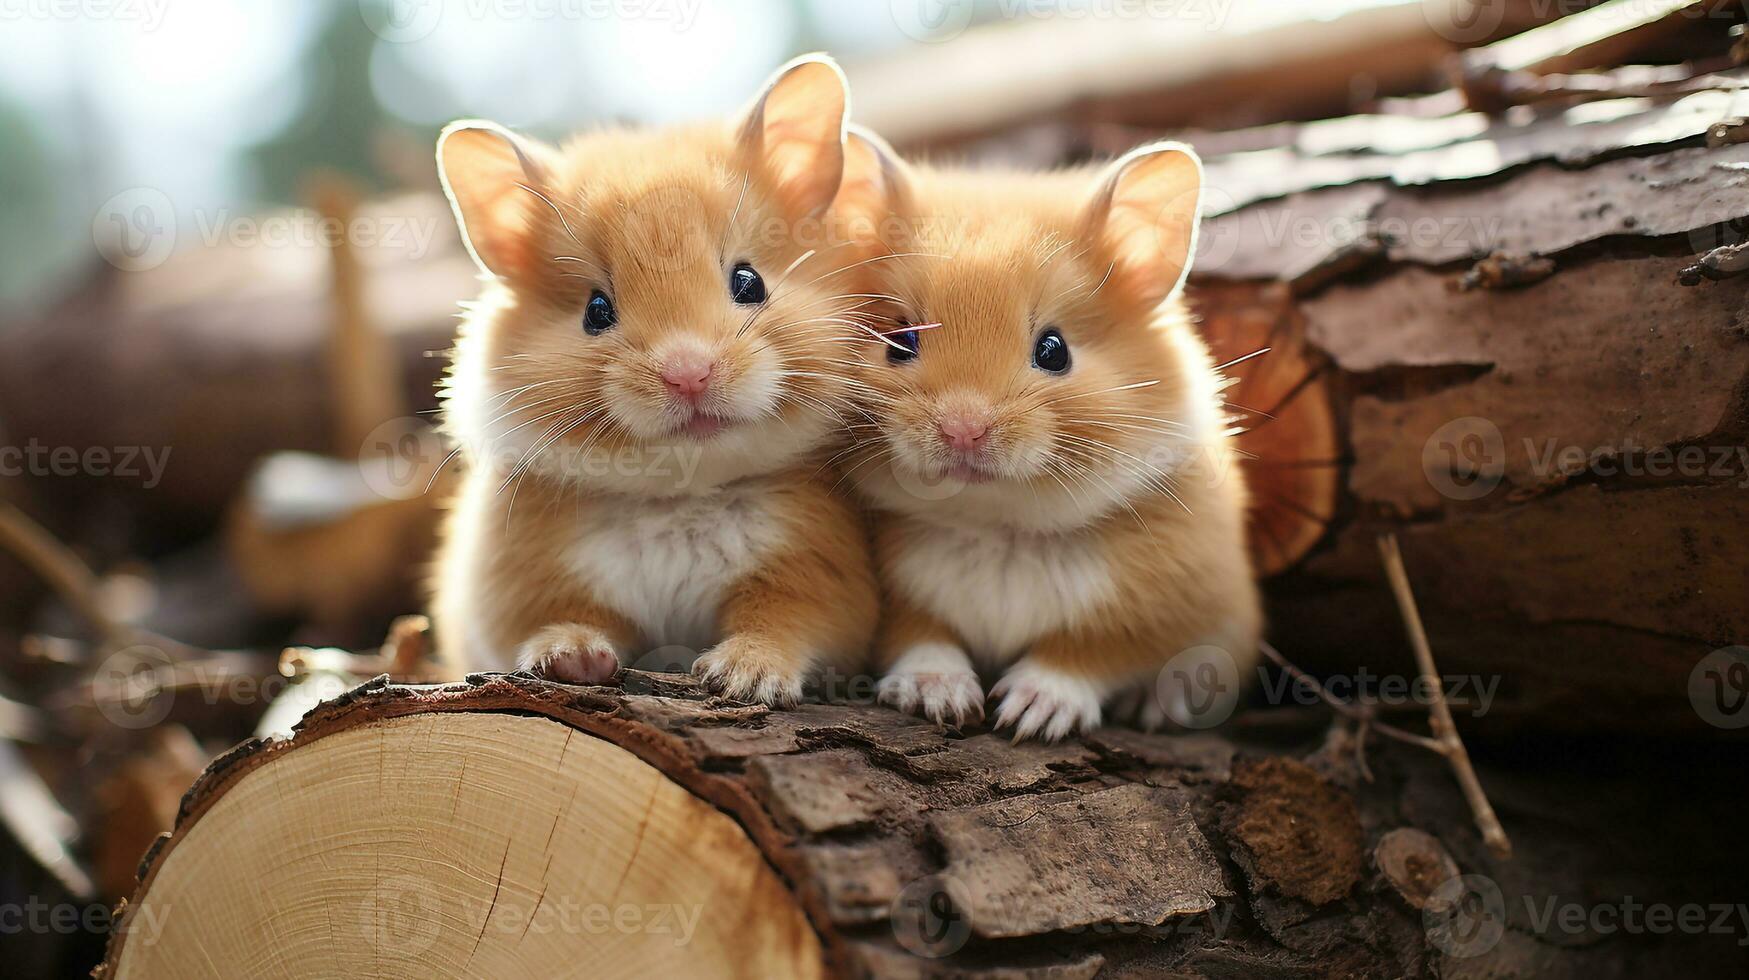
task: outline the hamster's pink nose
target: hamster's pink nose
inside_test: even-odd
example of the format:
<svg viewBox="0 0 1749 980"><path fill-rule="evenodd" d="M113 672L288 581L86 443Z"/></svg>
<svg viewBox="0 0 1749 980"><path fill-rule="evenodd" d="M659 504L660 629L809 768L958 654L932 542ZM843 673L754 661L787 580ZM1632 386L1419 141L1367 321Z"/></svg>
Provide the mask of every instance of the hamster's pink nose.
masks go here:
<svg viewBox="0 0 1749 980"><path fill-rule="evenodd" d="M942 417L939 422L941 437L948 446L956 451L967 452L979 448L989 431L988 423L982 418L966 413L950 413Z"/></svg>
<svg viewBox="0 0 1749 980"><path fill-rule="evenodd" d="M678 397L690 400L698 398L707 390L714 366L712 360L701 352L686 351L673 353L665 361L660 373L669 392Z"/></svg>

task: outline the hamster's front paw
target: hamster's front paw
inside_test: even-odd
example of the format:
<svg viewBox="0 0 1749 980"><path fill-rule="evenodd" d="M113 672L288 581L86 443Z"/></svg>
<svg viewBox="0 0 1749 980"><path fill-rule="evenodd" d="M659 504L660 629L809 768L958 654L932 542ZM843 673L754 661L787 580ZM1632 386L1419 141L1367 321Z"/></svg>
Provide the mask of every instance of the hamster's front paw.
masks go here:
<svg viewBox="0 0 1749 980"><path fill-rule="evenodd" d="M611 640L600 630L579 624L549 624L519 647L517 658L518 668L531 671L542 677L567 683L595 685L607 683L618 670L619 660Z"/></svg>
<svg viewBox="0 0 1749 980"><path fill-rule="evenodd" d="M1034 736L1052 743L1073 731L1086 732L1098 726L1101 719L1102 688L1094 681L1040 665L1023 658L1003 676L992 689L992 695L1001 698L995 720L995 728L1000 729L1013 726L1015 742Z"/></svg>
<svg viewBox="0 0 1749 980"><path fill-rule="evenodd" d="M746 635L732 635L698 657L691 671L712 688L731 699L783 707L800 701L807 662L767 640Z"/></svg>
<svg viewBox="0 0 1749 980"><path fill-rule="evenodd" d="M984 718L984 694L978 678L967 655L957 646L940 642L920 644L911 648L896 660L877 684L878 700L902 711L921 715L938 724L960 727Z"/></svg>

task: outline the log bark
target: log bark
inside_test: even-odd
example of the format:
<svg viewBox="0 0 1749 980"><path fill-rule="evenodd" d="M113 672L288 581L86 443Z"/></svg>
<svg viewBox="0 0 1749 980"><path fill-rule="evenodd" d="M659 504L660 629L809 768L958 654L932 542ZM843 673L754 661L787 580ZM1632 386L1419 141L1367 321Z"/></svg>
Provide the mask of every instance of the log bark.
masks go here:
<svg viewBox="0 0 1749 980"><path fill-rule="evenodd" d="M1344 738L1306 756L1254 740L1103 729L1080 741L1014 746L987 731L946 732L884 708L840 701L779 712L710 698L684 676L625 672L622 688L557 686L525 675L476 675L451 686L400 686L380 678L309 713L291 739L246 742L217 760L186 795L174 830L148 853L99 977L543 975L1098 977L1653 975L1680 962L1688 976L1723 975L1745 960L1730 936L1573 936L1525 917L1548 894L1670 899L1742 873L1722 815L1743 793L1732 787L1685 819L1697 833L1642 841L1643 854L1616 854L1601 827L1625 828L1621 807L1576 805L1600 792L1599 781L1499 779L1501 810L1520 849L1512 864L1495 862L1478 841L1439 759L1398 745L1373 750L1373 784L1357 780ZM1454 924L1453 897L1484 879L1500 894ZM1673 880L1667 870L1716 845L1712 872Z"/></svg>
<svg viewBox="0 0 1749 980"><path fill-rule="evenodd" d="M1316 673L1409 672L1405 645L1373 543L1381 529L1396 529L1444 671L1501 680L1500 704L1485 718L1464 719L1466 730L1664 731L1718 736L1693 701L1692 681L1702 659L1749 636L1749 571L1739 557L1749 542L1749 278L1686 274L1741 241L1749 209L1742 191L1749 147L1707 136L1740 108L1737 94L1717 90L1648 103L1606 102L1571 111L1547 111L1512 122L1466 114L1412 123L1381 117L1324 122L1273 134L1274 148L1209 156L1211 216L1189 294L1222 358L1275 348L1232 369L1252 459L1254 549L1268 582L1272 636L1291 659Z"/></svg>

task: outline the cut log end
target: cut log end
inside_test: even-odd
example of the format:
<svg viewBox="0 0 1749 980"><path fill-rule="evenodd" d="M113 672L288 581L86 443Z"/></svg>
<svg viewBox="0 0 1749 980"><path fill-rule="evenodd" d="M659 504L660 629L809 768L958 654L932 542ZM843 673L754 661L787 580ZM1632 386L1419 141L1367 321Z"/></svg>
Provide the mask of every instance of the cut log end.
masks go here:
<svg viewBox="0 0 1749 980"><path fill-rule="evenodd" d="M1303 330L1285 288L1265 292L1262 304L1256 292L1202 283L1191 296L1201 320L1201 334L1233 383L1224 393L1228 408L1242 431L1237 438L1251 502L1248 523L1248 541L1254 567L1261 578L1277 574L1294 565L1322 539L1334 519L1339 490L1341 450L1336 421L1324 375L1326 364L1304 343Z"/></svg>
<svg viewBox="0 0 1749 980"><path fill-rule="evenodd" d="M738 823L630 752L547 717L464 711L381 718L368 715L292 751L265 750L213 800L178 836L153 869L127 919L109 966L113 978L239 975L426 977L435 976L701 976L710 963L760 976L819 976L825 964L820 941L801 906Z"/></svg>

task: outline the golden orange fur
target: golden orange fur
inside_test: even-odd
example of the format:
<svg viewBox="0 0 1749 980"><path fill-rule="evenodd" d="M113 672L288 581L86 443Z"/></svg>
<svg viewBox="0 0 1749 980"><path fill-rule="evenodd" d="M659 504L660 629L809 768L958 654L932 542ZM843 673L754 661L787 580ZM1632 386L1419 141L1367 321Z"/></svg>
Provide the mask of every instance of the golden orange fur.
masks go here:
<svg viewBox="0 0 1749 980"><path fill-rule="evenodd" d="M840 375L865 300L846 294L846 254L826 233L827 207L841 181L845 93L842 76L829 60L810 56L782 69L744 117L732 123L583 135L555 151L484 124L456 124L439 144L440 168L471 248L491 280L465 319L446 393L444 421L469 469L439 559L433 613L445 659L465 669L533 668L564 679L596 683L650 649L704 651L694 669L732 696L769 702L793 701L808 670L824 661L850 665L864 653L875 619L875 590L862 517L837 495L823 463L832 453L849 389ZM743 265L758 273L765 293L759 302L739 302L730 280Z"/></svg>
<svg viewBox="0 0 1749 980"><path fill-rule="evenodd" d="M862 408L845 469L875 513L877 567L883 583L883 623L876 645L883 699L939 720L962 722L982 715L984 694L976 668L999 672L997 724L1049 739L1099 723L1103 703L1126 696L1150 724L1194 709L1155 696L1160 669L1183 650L1212 645L1225 653L1234 683L1254 665L1262 614L1244 543L1245 492L1220 394L1223 383L1178 298L1198 216L1200 166L1186 148L1147 146L1104 169L1029 175L908 167L871 136L857 136L843 194L859 198L840 206L874 213L872 194L892 216L880 243L893 258L863 266L864 290L883 295L896 337L916 353L863 343L856 376ZM1053 328L1070 351L1061 373L1034 364L1034 350Z"/></svg>

